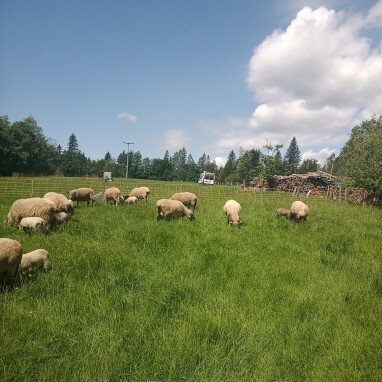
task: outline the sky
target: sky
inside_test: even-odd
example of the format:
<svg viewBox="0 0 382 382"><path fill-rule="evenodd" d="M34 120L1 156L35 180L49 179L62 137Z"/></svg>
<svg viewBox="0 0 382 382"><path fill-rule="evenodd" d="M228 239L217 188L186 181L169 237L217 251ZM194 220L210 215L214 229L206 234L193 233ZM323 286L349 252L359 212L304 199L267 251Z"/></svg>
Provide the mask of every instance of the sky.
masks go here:
<svg viewBox="0 0 382 382"><path fill-rule="evenodd" d="M33 115L45 135L65 149L72 132L76 135L80 150L92 159L102 159L108 151L115 159L128 146L122 142L133 142L129 150L140 151L143 157L162 158L167 149L172 154L183 147L197 161L204 152L221 165L232 149L238 155L240 149L262 149L267 143L284 145L282 153L287 149L292 138L296 137L303 159L314 158L323 163L332 152L337 154L346 142L353 126L375 114L382 115L382 0L329 0L325 1L275 0L264 1L248 0L82 0L0 0L0 115L7 115L12 123Z"/></svg>

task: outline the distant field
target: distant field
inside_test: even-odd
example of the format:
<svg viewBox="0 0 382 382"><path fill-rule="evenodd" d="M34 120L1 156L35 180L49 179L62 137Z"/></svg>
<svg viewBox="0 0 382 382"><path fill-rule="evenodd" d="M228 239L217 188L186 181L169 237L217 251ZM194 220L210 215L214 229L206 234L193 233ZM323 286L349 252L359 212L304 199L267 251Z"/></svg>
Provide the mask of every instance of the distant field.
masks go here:
<svg viewBox="0 0 382 382"><path fill-rule="evenodd" d="M27 236L3 222L12 203L17 198L43 195L47 191L65 192L78 187L91 187L96 191L103 191L104 181L97 179L51 178L0 178L0 237L11 237L21 242L25 252L42 247L49 251L53 270L7 293L0 294L0 381L217 381L382 381L382 211L375 208L349 205L318 199L303 199L312 210L307 222L299 225L282 218L276 219L274 212L277 207L289 207L294 197L279 193L251 193L229 186L200 186L196 184L117 179L107 185L118 186L125 195L135 186L146 185L152 190L150 203L117 207L99 203L90 208L81 203L68 227L47 235ZM195 221L156 221L155 201L177 191L193 191L199 198ZM241 202L243 226L240 230L228 227L222 208L229 197Z"/></svg>

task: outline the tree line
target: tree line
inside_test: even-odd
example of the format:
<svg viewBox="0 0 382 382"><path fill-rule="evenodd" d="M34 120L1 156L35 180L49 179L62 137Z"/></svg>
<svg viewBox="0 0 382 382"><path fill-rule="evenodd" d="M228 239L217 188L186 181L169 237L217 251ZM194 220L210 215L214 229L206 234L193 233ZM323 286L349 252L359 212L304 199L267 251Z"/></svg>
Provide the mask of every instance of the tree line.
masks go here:
<svg viewBox="0 0 382 382"><path fill-rule="evenodd" d="M316 171L319 167L317 159L312 158L301 161L301 155L296 137L292 137L284 156L281 155L282 144L273 145L267 142L262 149L240 149L237 155L232 149L225 165L220 167L205 152L197 161L183 148L171 155L167 149L162 158L143 158L139 151L129 151L128 172L130 178L146 179L188 181L195 182L202 171L215 172L216 181L222 183L236 183L249 182L255 177L262 177L268 179L275 175L285 175ZM15 173L73 176L101 176L104 171L111 171L114 177L124 177L126 172L127 154L124 150L114 159L108 151L102 159L91 160L80 150L78 141L74 133L70 135L66 149L52 140L44 136L42 129L32 117L11 123L7 116L0 116L0 175L9 176ZM348 177L351 185L363 187L375 193L381 193L382 187L382 117L373 117L352 128L349 139L337 158L334 153L328 157L325 163L320 169L327 172Z"/></svg>

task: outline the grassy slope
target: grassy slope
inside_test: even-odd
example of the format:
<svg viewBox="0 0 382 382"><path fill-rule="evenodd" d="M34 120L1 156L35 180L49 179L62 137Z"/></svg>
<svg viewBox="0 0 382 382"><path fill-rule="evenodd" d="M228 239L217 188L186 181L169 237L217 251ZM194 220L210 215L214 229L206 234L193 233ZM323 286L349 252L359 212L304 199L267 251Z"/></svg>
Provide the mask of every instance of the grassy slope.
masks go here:
<svg viewBox="0 0 382 382"><path fill-rule="evenodd" d="M25 252L41 247L49 251L53 269L52 273L39 275L36 280L0 297L1 314L0 381L6 381L261 381L380 381L382 377L382 260L382 214L380 210L310 199L311 214L306 224L298 225L274 216L275 208L290 205L290 196L240 193L233 189L198 188L200 196L195 221L155 221L155 199L166 196L174 185L162 183L149 203L117 208L100 204L94 207L79 206L74 218L64 230L48 235L26 236L10 227L0 224L0 237L12 237L22 242ZM230 192L242 205L242 229L229 229L221 209ZM1 198L0 215L4 218L14 198ZM193 185L184 184L184 190L196 189Z"/></svg>

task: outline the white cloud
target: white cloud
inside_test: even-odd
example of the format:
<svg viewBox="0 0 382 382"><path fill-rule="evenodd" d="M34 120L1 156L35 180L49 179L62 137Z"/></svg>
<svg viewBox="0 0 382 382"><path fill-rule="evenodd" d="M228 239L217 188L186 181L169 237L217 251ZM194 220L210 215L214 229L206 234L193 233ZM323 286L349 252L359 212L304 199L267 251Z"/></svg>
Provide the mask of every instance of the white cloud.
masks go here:
<svg viewBox="0 0 382 382"><path fill-rule="evenodd" d="M120 113L119 115L118 113L117 119L122 120L129 122L136 122L138 118L137 116L127 113Z"/></svg>
<svg viewBox="0 0 382 382"><path fill-rule="evenodd" d="M362 31L369 26L382 25L382 1L378 1L366 16L354 13L338 12L322 7L314 10L308 7L301 9L285 30L276 30L255 49L249 64L247 82L256 99L259 103L241 134L228 133L219 140L216 145L228 146L228 140L235 144L242 136L249 136L248 126L252 131L256 141L266 138L278 143L287 144L294 135L300 146L311 147L343 146L347 135L355 124L359 122L360 116L368 118L373 114L382 114L382 51L380 41L378 48L372 48L371 41L362 36Z"/></svg>
<svg viewBox="0 0 382 382"><path fill-rule="evenodd" d="M311 150L306 151L302 154L301 159L303 161L307 159L317 159L319 164L324 165L326 160L331 154L336 153L336 150L327 148L324 148L317 152L315 152Z"/></svg>
<svg viewBox="0 0 382 382"><path fill-rule="evenodd" d="M374 5L374 6L370 8L366 21L366 24L372 26L382 26L382 1L380 0Z"/></svg>
<svg viewBox="0 0 382 382"><path fill-rule="evenodd" d="M169 129L165 131L164 131L163 135L159 140L162 144L162 146L166 149L171 149L178 150L184 147L186 147L188 142L189 142L189 138L185 132L183 130L179 129Z"/></svg>
<svg viewBox="0 0 382 382"><path fill-rule="evenodd" d="M217 168L224 167L227 161L227 158L225 157L217 156L219 157L215 157L214 160L216 164L219 167Z"/></svg>

